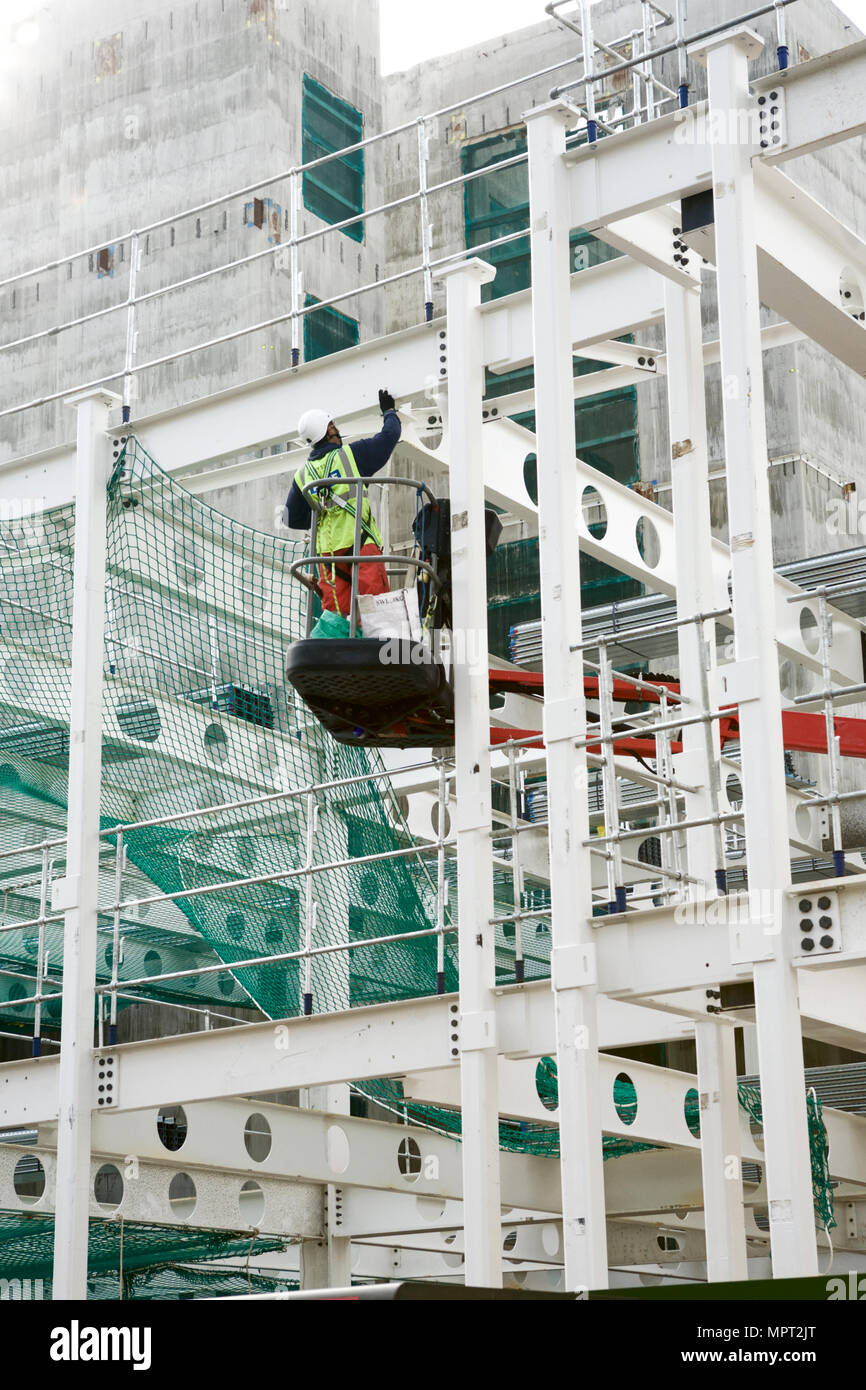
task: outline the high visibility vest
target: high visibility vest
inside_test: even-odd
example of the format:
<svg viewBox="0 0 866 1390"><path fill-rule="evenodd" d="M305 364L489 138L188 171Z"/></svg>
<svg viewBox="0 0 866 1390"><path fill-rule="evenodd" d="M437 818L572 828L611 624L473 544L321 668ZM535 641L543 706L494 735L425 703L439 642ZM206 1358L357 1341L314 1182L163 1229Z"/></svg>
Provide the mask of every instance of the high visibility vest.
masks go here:
<svg viewBox="0 0 866 1390"><path fill-rule="evenodd" d="M324 510L314 514L316 521L316 552L324 556L353 547L355 533L355 506L358 490L336 482L328 491L318 490L314 495ZM327 478L361 477L350 445L344 445L315 460L310 460L295 474L295 481L300 491L312 482ZM373 518L365 487L361 517L361 547L372 540L381 550L384 544Z"/></svg>

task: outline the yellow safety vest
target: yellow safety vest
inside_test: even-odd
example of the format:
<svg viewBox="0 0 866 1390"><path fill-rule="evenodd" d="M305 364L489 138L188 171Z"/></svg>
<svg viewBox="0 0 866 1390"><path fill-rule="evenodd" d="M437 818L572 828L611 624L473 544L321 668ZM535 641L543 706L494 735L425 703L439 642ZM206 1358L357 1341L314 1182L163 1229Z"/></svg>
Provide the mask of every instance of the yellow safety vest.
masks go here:
<svg viewBox="0 0 866 1390"><path fill-rule="evenodd" d="M354 542L356 489L336 483L328 491L318 490L315 494L324 510L314 514L316 521L316 550L318 554L329 555L341 550L351 549ZM300 491L312 482L328 478L361 477L350 446L344 445L315 460L310 460L295 474L295 481ZM366 488L364 488L361 521L361 547L372 540L381 550L384 543L373 519Z"/></svg>

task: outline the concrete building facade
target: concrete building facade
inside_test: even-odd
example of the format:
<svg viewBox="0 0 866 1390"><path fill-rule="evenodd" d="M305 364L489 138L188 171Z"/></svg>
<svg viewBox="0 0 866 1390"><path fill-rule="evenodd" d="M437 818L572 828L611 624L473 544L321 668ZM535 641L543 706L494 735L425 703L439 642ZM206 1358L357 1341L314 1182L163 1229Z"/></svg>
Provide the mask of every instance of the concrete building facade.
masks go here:
<svg viewBox="0 0 866 1390"><path fill-rule="evenodd" d="M5 343L126 301L133 247L127 233L160 222L139 236L138 294L153 292L260 252L259 259L142 304L137 313L135 359L139 364L280 316L291 308L290 260L284 244L290 229L290 179L273 177L382 126L377 0L330 0L326 6L274 0L78 0L70 6L52 1L40 13L40 42L32 48L9 51L0 114L0 248L1 280L89 248L85 255L0 288ZM128 317L122 309L3 355L3 407L24 403L118 371L124 362ZM141 417L291 365L291 330L285 321L141 373L131 414ZM383 273L382 219L370 219L300 247L301 304L345 293ZM376 146L353 158L327 165L302 181L299 233L310 234L382 200L382 159ZM69 410L55 403L0 419L0 460L68 440L73 426ZM354 296L307 324L307 339L357 340L361 312ZM376 297L366 296L363 308L365 332L382 331ZM214 205L182 217L183 211L219 199Z"/></svg>

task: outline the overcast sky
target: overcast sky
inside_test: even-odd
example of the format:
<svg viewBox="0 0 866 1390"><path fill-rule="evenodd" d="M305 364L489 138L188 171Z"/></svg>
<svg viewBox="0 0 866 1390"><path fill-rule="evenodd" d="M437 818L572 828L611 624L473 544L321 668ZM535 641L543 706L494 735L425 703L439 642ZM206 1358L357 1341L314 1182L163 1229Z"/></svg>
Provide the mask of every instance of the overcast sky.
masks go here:
<svg viewBox="0 0 866 1390"><path fill-rule="evenodd" d="M382 69L384 73L405 69L430 57L446 53L490 39L506 32L546 20L543 0L434 0L433 4L410 5L406 0L380 0L382 44ZM837 7L866 32L866 0L838 0ZM744 0L741 8L745 12L752 6Z"/></svg>

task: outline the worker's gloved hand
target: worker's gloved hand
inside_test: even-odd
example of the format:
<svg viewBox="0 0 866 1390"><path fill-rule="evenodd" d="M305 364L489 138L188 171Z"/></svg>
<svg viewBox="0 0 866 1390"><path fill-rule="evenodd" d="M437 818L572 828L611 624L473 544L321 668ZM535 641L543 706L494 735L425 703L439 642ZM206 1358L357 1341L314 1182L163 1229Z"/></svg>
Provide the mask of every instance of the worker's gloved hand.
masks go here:
<svg viewBox="0 0 866 1390"><path fill-rule="evenodd" d="M395 401L392 395L385 389L380 389L378 395L379 405L383 415L389 410L395 409Z"/></svg>

